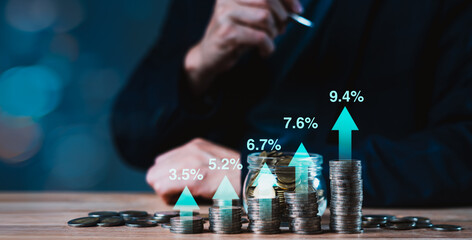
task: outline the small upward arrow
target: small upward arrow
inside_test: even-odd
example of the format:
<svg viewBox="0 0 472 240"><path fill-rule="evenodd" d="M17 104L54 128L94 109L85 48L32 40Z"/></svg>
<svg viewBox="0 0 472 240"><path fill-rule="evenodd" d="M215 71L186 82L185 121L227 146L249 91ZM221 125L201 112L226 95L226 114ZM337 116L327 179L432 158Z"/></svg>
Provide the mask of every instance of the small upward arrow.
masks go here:
<svg viewBox="0 0 472 240"><path fill-rule="evenodd" d="M294 155L294 156L290 162L289 167L295 167L295 177L297 184L295 190L297 192L307 192L308 190L308 168L312 166L313 166L313 162L310 160L310 156L302 142Z"/></svg>
<svg viewBox="0 0 472 240"><path fill-rule="evenodd" d="M352 142L352 131L357 131L358 128L348 111L345 106L332 129L339 131L339 159L351 159L352 150L351 149L352 145L351 140Z"/></svg>
<svg viewBox="0 0 472 240"><path fill-rule="evenodd" d="M213 199L216 199L227 200L230 202L234 199L239 199L239 198L231 183L227 177L228 176L225 176L219 186L213 197Z"/></svg>
<svg viewBox="0 0 472 240"><path fill-rule="evenodd" d="M223 206L231 207L232 205L232 200L235 199L239 199L239 198L234 188L229 180L226 175L225 175L216 192L213 197L213 199L220 199L224 201ZM226 221L232 221L232 208L227 208L229 209L225 209L221 210L221 214L226 218Z"/></svg>
<svg viewBox="0 0 472 240"><path fill-rule="evenodd" d="M189 190L187 186L186 186L175 205L173 209L180 210L180 216L193 216L193 210L196 209L200 209L193 196Z"/></svg>

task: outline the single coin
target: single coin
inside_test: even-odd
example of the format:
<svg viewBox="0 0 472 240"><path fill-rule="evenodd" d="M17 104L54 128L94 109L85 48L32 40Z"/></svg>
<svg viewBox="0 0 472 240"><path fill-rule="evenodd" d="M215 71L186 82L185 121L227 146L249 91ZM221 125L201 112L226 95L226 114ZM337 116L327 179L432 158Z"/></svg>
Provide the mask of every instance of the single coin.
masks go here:
<svg viewBox="0 0 472 240"><path fill-rule="evenodd" d="M434 225L430 228L433 230L440 231L461 231L462 229L462 227L457 225L450 225L444 224L440 224L438 225Z"/></svg>
<svg viewBox="0 0 472 240"><path fill-rule="evenodd" d="M131 227L153 227L158 226L158 223L156 221L150 220L134 220L132 221L126 221L126 226Z"/></svg>
<svg viewBox="0 0 472 240"><path fill-rule="evenodd" d="M113 216L109 217L105 217L100 219L100 222L97 223L98 226L105 227L121 226L125 224L125 223L124 219L119 216Z"/></svg>
<svg viewBox="0 0 472 240"><path fill-rule="evenodd" d="M97 217L81 217L83 218L78 218L68 221L68 225L72 227L89 227L96 226L100 219Z"/></svg>
<svg viewBox="0 0 472 240"><path fill-rule="evenodd" d="M148 215L149 214L145 211L128 210L124 211L119 212L120 216L124 217L122 218L140 217L147 217Z"/></svg>
<svg viewBox="0 0 472 240"><path fill-rule="evenodd" d="M178 211L157 211L159 212L155 212L154 216L157 217L170 217L168 218L179 216L180 214L180 212Z"/></svg>
<svg viewBox="0 0 472 240"><path fill-rule="evenodd" d="M101 218L115 216L120 216L118 212L112 211L94 211L96 212L92 212L88 213L88 216L91 217L96 217Z"/></svg>
<svg viewBox="0 0 472 240"><path fill-rule="evenodd" d="M430 228L434 225L432 223L422 222L417 222L415 226L415 228L419 229L422 228Z"/></svg>
<svg viewBox="0 0 472 240"><path fill-rule="evenodd" d="M169 223L165 223L161 224L161 227L168 229L172 228L171 227L171 224Z"/></svg>
<svg viewBox="0 0 472 240"><path fill-rule="evenodd" d="M407 219L416 220L414 221L418 222L430 223L432 221L429 218L416 216L406 216L408 217L404 217L402 218Z"/></svg>

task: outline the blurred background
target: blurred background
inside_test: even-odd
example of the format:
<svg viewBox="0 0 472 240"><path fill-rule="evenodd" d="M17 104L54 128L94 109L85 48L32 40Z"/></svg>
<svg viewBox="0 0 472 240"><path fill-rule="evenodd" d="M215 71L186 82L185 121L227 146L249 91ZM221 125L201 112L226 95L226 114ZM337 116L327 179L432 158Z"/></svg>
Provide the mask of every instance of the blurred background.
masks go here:
<svg viewBox="0 0 472 240"><path fill-rule="evenodd" d="M112 143L109 125L110 110L116 95L126 82L133 69L144 56L157 37L168 5L169 0L121 0L107 1L85 0L0 0L0 190L15 191L32 190L151 191L145 182L145 173L131 168L121 161Z"/></svg>

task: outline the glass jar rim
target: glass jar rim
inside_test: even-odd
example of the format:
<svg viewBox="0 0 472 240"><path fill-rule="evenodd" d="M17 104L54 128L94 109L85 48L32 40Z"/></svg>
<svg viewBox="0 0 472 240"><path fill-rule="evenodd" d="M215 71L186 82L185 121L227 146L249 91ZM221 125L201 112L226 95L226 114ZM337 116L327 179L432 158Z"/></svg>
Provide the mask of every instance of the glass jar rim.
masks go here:
<svg viewBox="0 0 472 240"><path fill-rule="evenodd" d="M261 152L256 152L248 155L247 160L248 164L249 164L248 168L251 169L258 169L262 168L262 165L258 162L262 159L269 160L273 160L278 158L280 157L261 157L259 156ZM309 159L314 163L313 166L308 168L310 170L320 171L322 168L323 159L322 155L314 153L308 153L309 157L306 158ZM278 166L279 169L287 169L294 168L293 166ZM296 152L284 152L283 151L284 155L294 156ZM268 167L273 169L276 167L270 166Z"/></svg>

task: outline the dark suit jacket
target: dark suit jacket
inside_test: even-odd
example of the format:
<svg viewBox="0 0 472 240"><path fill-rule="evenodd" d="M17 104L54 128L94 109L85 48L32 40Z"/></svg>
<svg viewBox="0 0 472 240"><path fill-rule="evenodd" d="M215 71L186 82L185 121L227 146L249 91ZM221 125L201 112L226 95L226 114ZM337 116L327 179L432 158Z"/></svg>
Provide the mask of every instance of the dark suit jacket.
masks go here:
<svg viewBox="0 0 472 240"><path fill-rule="evenodd" d="M305 1L305 16L315 22L315 28L309 29L291 22L285 35L276 39L277 51L268 59L260 58L256 52L250 52L232 69L219 77L207 94L200 99L193 98L187 88L182 66L184 57L189 48L201 39L210 18L214 0L172 0L169 15L158 42L138 68L116 101L112 121L113 132L116 144L124 159L134 165L144 168L150 167L156 156L196 137L202 137L242 151L242 162L245 163L246 141L250 138L278 138L284 151L295 151L302 141L309 152L321 153L324 157L324 175L327 176L327 160L338 158L338 133L330 131L343 107L347 106L360 130L353 133L353 158L363 160L365 206L418 206L472 204L472 0L336 0ZM316 117L320 128L314 130L284 129L286 116ZM360 103L331 103L328 95L333 89L341 93L347 90L361 90L366 101Z"/></svg>

